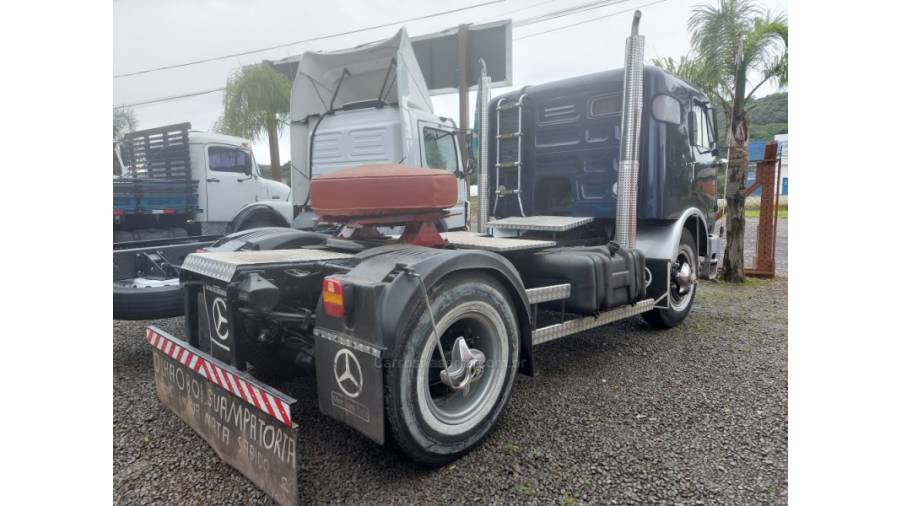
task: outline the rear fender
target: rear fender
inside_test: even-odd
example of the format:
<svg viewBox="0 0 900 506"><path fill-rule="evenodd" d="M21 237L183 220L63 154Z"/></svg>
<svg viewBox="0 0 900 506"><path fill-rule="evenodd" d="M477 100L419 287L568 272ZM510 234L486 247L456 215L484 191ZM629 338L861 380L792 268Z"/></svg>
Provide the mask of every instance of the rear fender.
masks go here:
<svg viewBox="0 0 900 506"><path fill-rule="evenodd" d="M520 372L533 375L533 366L531 342L530 311L524 285L513 265L503 257L495 253L476 250L449 250L404 245L373 248L357 255L361 262L343 277L354 285L354 314L358 315L348 328L346 322L319 315L317 327L326 328L358 337L383 350L383 358L393 358L397 352L398 334L423 298L418 278L397 269L398 265L406 267L420 275L428 291L449 275L464 272L481 272L488 273L503 284L509 294L518 319L522 346Z"/></svg>

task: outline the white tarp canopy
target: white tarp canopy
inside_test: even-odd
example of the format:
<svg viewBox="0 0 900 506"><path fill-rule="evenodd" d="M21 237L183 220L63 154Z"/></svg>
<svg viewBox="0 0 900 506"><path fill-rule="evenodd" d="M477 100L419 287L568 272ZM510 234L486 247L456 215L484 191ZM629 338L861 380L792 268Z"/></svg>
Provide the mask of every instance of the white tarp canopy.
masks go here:
<svg viewBox="0 0 900 506"><path fill-rule="evenodd" d="M291 95L291 122L301 121L313 115L322 114L327 111L342 75L347 71L334 102L334 108L339 109L346 104L380 98L388 103L397 103L402 108L411 108L434 112L426 83L405 29L401 29L389 39L351 49L331 52L305 52L299 58Z"/></svg>

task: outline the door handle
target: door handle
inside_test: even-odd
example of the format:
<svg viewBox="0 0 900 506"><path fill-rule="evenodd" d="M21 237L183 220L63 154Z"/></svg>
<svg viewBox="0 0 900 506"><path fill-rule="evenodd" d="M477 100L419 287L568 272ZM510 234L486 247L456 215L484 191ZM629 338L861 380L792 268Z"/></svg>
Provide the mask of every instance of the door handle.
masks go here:
<svg viewBox="0 0 900 506"><path fill-rule="evenodd" d="M220 180L216 178L207 178L207 182L211 183L213 182L217 183L221 181Z"/></svg>
<svg viewBox="0 0 900 506"><path fill-rule="evenodd" d="M237 182L243 182L252 179L252 176L245 178L241 178L237 179Z"/></svg>

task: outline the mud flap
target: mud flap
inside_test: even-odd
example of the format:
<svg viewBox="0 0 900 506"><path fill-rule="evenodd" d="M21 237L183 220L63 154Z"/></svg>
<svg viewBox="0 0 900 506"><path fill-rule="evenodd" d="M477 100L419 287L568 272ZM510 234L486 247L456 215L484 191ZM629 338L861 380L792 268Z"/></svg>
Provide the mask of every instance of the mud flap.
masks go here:
<svg viewBox="0 0 900 506"><path fill-rule="evenodd" d="M146 339L153 349L154 377L158 396L162 403L181 418L210 445L220 458L240 472L281 505L297 505L299 500L296 456L297 444L297 426L292 422L291 415L295 400L178 339L154 327L148 327Z"/></svg>
<svg viewBox="0 0 900 506"><path fill-rule="evenodd" d="M314 332L316 336L315 353L318 397L320 410L325 414L348 425L380 444L384 444L385 439L384 420L383 375L381 368L381 350L376 347L331 331L317 328Z"/></svg>

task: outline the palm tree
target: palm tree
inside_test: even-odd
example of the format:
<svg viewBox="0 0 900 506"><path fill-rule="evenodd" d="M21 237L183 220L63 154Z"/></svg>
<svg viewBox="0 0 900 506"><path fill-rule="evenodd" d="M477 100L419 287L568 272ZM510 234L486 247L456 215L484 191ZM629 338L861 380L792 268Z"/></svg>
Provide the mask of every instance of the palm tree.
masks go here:
<svg viewBox="0 0 900 506"><path fill-rule="evenodd" d="M228 79L223 100L224 106L224 114L217 123L216 128L219 132L248 138L254 141L259 140L264 132L268 139L273 180L282 181L278 141L278 136L285 118L289 111L291 84L289 79L277 71L267 62L244 67L235 73Z"/></svg>
<svg viewBox="0 0 900 506"><path fill-rule="evenodd" d="M694 7L687 26L691 31L692 54L677 61L672 59L654 60L654 64L664 68L695 84L722 107L726 120L726 143L729 147L727 176L728 234L724 263L723 278L730 281L741 281L745 278L743 260L745 184L748 163L749 113L748 101L762 85L774 81L781 87L788 83L788 27L786 16L763 11L754 0L719 0L716 5L702 5Z"/></svg>
<svg viewBox="0 0 900 506"><path fill-rule="evenodd" d="M119 140L124 134L135 130L138 123L133 109L128 109L120 107L113 110L113 138Z"/></svg>

